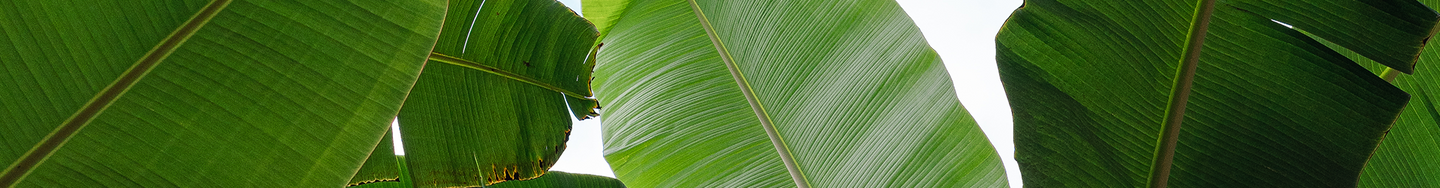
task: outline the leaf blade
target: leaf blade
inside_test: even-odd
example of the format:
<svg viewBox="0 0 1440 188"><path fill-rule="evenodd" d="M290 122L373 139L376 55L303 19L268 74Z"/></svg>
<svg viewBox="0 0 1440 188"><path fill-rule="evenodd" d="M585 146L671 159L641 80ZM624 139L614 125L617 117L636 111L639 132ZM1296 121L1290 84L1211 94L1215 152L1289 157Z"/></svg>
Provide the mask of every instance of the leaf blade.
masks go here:
<svg viewBox="0 0 1440 188"><path fill-rule="evenodd" d="M1385 127L1408 97L1352 62L1306 36L1232 4L1220 2L1206 42L1176 152L1175 166L1168 184L1178 186L1331 186L1353 184L1365 157ZM1137 159L1149 159L1158 130L1153 126L1162 115L1163 88L1171 88L1166 81L1175 67L1166 64L1179 52L1187 10L1194 10L1179 1L1121 3L1117 2L1029 1L1008 20L997 39L1001 75L1015 113L1017 153L1028 186L1140 186L1149 162ZM1324 156L1325 161L1297 156Z"/></svg>
<svg viewBox="0 0 1440 188"><path fill-rule="evenodd" d="M556 161L565 148L571 124L570 113L575 112L575 118L586 118L593 115L594 103L588 98L591 67L586 61L596 36L593 26L560 3L552 0L500 1L467 1L451 1L443 30L426 66L398 117L410 174L416 187L487 186L505 181L532 179L544 174Z"/></svg>
<svg viewBox="0 0 1440 188"><path fill-rule="evenodd" d="M815 187L931 187L1004 186L1003 170L994 151L956 98L938 58L919 35L919 31L893 1L838 1L746 3L694 1L712 23L715 34L732 55L737 68L753 88L755 98L772 117L779 137L790 147L798 167ZM606 45L599 53L596 82L597 96L607 111L604 120L607 158L625 184L642 187L785 187L796 186L754 110L731 73L688 2L633 1L602 40ZM832 14L807 14L799 10L815 10ZM873 38L861 33L883 35ZM587 4L608 2L588 0Z"/></svg>

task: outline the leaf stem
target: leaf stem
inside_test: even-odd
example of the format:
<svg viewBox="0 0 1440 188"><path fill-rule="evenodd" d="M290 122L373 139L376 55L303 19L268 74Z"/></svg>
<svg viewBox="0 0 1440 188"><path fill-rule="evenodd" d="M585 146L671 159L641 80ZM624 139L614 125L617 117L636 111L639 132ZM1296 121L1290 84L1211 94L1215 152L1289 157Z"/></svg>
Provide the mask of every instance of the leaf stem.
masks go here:
<svg viewBox="0 0 1440 188"><path fill-rule="evenodd" d="M1211 16L1214 10L1215 0L1200 0L1192 18L1185 48L1183 52L1178 72L1175 77L1173 85L1162 126L1154 157L1147 187L1154 188L1162 188L1166 187L1173 160L1174 153L1185 111L1186 106L1192 85L1196 68L1200 57Z"/></svg>
<svg viewBox="0 0 1440 188"><path fill-rule="evenodd" d="M1383 79L1388 82L1393 82L1395 78L1399 75L1399 71L1395 69L1386 67L1386 71L1385 69L1380 76Z"/></svg>

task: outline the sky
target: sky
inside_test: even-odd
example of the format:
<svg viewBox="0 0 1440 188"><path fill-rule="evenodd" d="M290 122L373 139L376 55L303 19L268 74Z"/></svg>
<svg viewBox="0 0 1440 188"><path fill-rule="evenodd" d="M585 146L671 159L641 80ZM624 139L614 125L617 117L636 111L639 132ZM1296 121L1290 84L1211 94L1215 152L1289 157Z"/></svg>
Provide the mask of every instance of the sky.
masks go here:
<svg viewBox="0 0 1440 188"><path fill-rule="evenodd" d="M1018 167L1014 160L1013 132L1010 109L996 69L994 36L1011 12L1022 4L1024 0L896 0L921 30L930 45L941 56L955 86L957 97L976 120L1002 158L1011 187L1022 187ZM574 122L567 148L551 170L615 177L608 164L604 159L599 118ZM581 0L559 0L564 4L581 14ZM395 139L396 153L403 156L403 149L400 145L401 132Z"/></svg>

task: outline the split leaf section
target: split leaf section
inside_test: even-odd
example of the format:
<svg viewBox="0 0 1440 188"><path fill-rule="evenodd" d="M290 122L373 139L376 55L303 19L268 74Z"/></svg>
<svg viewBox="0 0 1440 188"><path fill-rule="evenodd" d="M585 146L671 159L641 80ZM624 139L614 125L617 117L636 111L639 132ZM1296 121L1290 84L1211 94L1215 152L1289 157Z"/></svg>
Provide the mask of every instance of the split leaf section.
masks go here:
<svg viewBox="0 0 1440 188"><path fill-rule="evenodd" d="M1416 68L1417 73L1413 75L1399 76L1391 83L1410 94L1412 98L1401 113L1367 163L1361 175L1358 187L1414 187L1419 188L1440 187L1440 165L1433 162L1440 159L1440 120L1440 115L1436 115L1433 95L1428 93L1440 87L1436 85L1434 75L1440 62L1440 48L1427 47L1422 53ZM1321 43L1359 63L1377 76L1382 74L1389 68L1354 52L1322 39L1316 38Z"/></svg>
<svg viewBox="0 0 1440 188"><path fill-rule="evenodd" d="M381 168L375 168L376 171L393 171L398 172L399 176L387 176L395 179L391 180L356 183L352 183L346 187L359 188L411 188L415 187L405 162L405 156L401 155L393 155L393 151L392 153L387 153L388 157L394 158L390 161L397 163L394 165L388 165L394 168L387 168L384 170L378 170ZM372 167L368 160L365 168L379 167L377 166L373 166Z"/></svg>
<svg viewBox="0 0 1440 188"><path fill-rule="evenodd" d="M399 182L401 175L399 163L396 159L400 156L395 155L393 145L393 131L386 130L386 133L374 148L354 176L352 176L347 186L352 186L384 182Z"/></svg>
<svg viewBox="0 0 1440 188"><path fill-rule="evenodd" d="M479 187L512 180L525 180L541 176L554 164L564 150L573 117L582 119L594 116L595 101L588 99L590 75L593 64L587 60L597 35L592 25L555 0L488 1L476 0L450 0L443 28L425 67L398 116L399 128L405 147L409 175L415 187ZM371 172L370 168L394 168L382 165L367 166L360 172ZM356 174L356 178L370 176L375 174Z"/></svg>
<svg viewBox="0 0 1440 188"><path fill-rule="evenodd" d="M595 89L605 111L604 128L606 158L621 181L637 187L997 187L1007 185L999 157L973 119L955 97L955 90L938 55L930 48L913 22L893 0L789 1L734 1L586 0L587 14L603 31L597 62ZM778 139L772 139L761 123L769 120ZM793 156L795 169L788 169L781 155Z"/></svg>
<svg viewBox="0 0 1440 188"><path fill-rule="evenodd" d="M1360 177L1360 187L1402 187L1431 188L1440 187L1440 148L1440 113L1436 102L1440 102L1440 76L1440 49L1434 46L1425 49L1413 75L1400 75L1393 83L1401 89L1409 93L1412 97L1366 165Z"/></svg>
<svg viewBox="0 0 1440 188"><path fill-rule="evenodd" d="M1168 185L1179 187L1293 186L1308 187L1354 186L1380 142L1411 96L1313 38L1274 21L1284 22L1394 69L1409 72L1436 23L1435 12L1414 1L1289 1L1241 0L1218 2L1211 19L1178 140ZM1111 1L1031 0L1014 12L997 37L997 61L1014 115L1017 157L1027 187L1144 187L1156 146L1166 104L1196 1Z"/></svg>
<svg viewBox="0 0 1440 188"><path fill-rule="evenodd" d="M550 171L544 175L534 179L519 181L512 181L496 184L490 187L499 188L623 188L626 186L615 178L586 174L580 174L557 171Z"/></svg>
<svg viewBox="0 0 1440 188"><path fill-rule="evenodd" d="M6 173L22 174L5 186L30 187L204 187L223 185L242 187L325 187L344 185L379 140L416 78L440 28L444 1L274 1L270 0L62 1L0 1L0 44L0 102L0 131L0 162L7 164ZM57 129L70 118L90 116L90 120L73 129ZM16 162L20 159L43 150L52 151L41 160ZM138 77L119 78L127 71L141 71ZM190 35L178 41L164 42L183 32ZM213 17L203 18L202 10L214 11ZM153 60L147 69L135 64ZM79 113L88 107L99 107L96 111ZM70 130L74 134L54 134L59 130ZM147 57L151 51L171 51ZM101 98L114 98L108 102L91 102ZM100 94L107 90L119 90L113 94ZM27 171L15 167L33 165ZM54 147L36 147L50 142ZM198 29L182 32L186 26Z"/></svg>
<svg viewBox="0 0 1440 188"><path fill-rule="evenodd" d="M1440 61L1440 47L1431 44L1423 50L1420 56L1413 75L1400 75L1392 83L1412 96L1404 111L1400 115L1366 165L1360 179L1359 187L1371 187L1375 188L1394 187L1440 188L1440 163L1436 163L1440 158L1440 112L1436 103L1439 99L1436 92L1440 90ZM1357 53L1333 46L1331 47L1354 60L1360 62L1376 74L1381 74L1385 67ZM1434 9L1440 1L1432 0L1419 1Z"/></svg>

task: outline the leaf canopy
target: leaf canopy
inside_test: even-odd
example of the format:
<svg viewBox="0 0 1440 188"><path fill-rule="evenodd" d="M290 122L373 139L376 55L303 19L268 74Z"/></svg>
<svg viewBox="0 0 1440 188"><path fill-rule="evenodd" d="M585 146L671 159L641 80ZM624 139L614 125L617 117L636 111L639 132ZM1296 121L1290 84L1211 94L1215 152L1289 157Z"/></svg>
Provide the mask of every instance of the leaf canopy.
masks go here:
<svg viewBox="0 0 1440 188"><path fill-rule="evenodd" d="M367 1L169 0L165 1L61 0L53 1L0 1L0 47L0 116L0 160L8 166L0 176L0 187L208 187L219 185L242 187L323 187L344 185L380 138L418 74L441 23L444 1Z"/></svg>
<svg viewBox="0 0 1440 188"><path fill-rule="evenodd" d="M596 71L595 91L606 115L603 119L606 157L619 178L629 186L644 187L994 187L1006 185L998 155L958 100L943 64L916 27L895 2L888 0L795 1L723 1L585 0L586 15L603 30Z"/></svg>
<svg viewBox="0 0 1440 188"><path fill-rule="evenodd" d="M1275 22L1280 21L1349 49L1397 70L1409 72L1419 51L1435 26L1436 13L1414 1L1299 1L1237 0L1217 2L1204 42L1175 152L1168 185L1178 187L1339 187L1356 185L1362 169L1409 96L1349 59L1300 32ZM1091 1L1031 0L1014 12L997 37L997 62L1014 114L1017 156L1027 187L1145 187L1169 95L1196 5L1195 1Z"/></svg>

